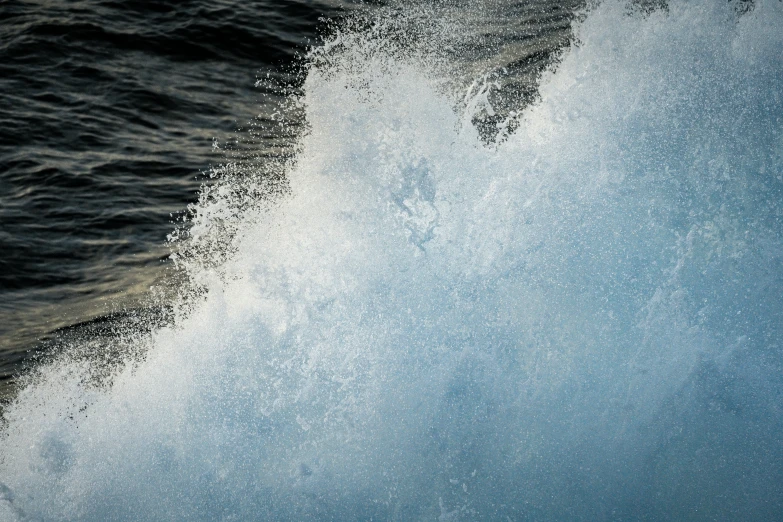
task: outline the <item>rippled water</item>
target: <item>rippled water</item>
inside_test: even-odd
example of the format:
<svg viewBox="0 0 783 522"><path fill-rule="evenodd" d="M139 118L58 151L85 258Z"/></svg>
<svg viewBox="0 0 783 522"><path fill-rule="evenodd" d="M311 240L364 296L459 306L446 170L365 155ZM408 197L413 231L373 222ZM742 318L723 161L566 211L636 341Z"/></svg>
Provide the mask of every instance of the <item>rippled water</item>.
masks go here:
<svg viewBox="0 0 783 522"><path fill-rule="evenodd" d="M136 306L163 271L169 251L164 241L173 228L171 214L179 215L196 197L205 170L225 159L212 149L213 139L223 144L238 138L250 146L250 156L284 155L290 139L266 125L277 106L277 92L254 84L269 73L282 84L293 82L291 63L316 36L318 17L338 15L346 5L339 2L142 2L114 1L42 2L7 0L0 7L0 261L0 377L7 378L22 354L55 329L102 316L119 308ZM255 132L235 132L253 122Z"/></svg>

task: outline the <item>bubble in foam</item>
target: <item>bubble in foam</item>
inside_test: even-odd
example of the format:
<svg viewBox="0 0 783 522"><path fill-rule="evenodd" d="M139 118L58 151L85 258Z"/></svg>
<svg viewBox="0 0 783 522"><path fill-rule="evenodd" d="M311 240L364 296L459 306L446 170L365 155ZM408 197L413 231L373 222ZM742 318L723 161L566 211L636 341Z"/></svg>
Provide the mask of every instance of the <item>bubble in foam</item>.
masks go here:
<svg viewBox="0 0 783 522"><path fill-rule="evenodd" d="M0 515L13 520L307 519L474 520L656 518L719 518L772 519L781 510L781 304L782 72L783 8L779 2L756 2L748 12L708 1L670 2L666 9L637 12L616 1L597 5L575 28L575 42L541 81L539 101L521 111L512 131L486 146L470 121L490 104L486 85L478 82L464 103L450 93L443 63L423 45L390 37L405 19L380 20L369 32L341 32L314 54L300 101L308 126L272 200L237 213L230 181L218 187L197 211L192 254L182 260L200 291L175 314L175 320L144 337L144 356L118 369L104 386L89 380L90 362L78 358L48 365L5 412L0 463Z"/></svg>

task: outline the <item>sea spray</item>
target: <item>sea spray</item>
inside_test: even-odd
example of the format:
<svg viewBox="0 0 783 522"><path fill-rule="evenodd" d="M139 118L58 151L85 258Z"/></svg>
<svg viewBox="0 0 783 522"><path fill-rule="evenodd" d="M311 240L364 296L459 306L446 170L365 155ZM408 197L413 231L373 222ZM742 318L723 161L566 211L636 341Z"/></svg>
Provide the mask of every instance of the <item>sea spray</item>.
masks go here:
<svg viewBox="0 0 783 522"><path fill-rule="evenodd" d="M201 203L191 240L231 251L202 263L194 255L181 259L198 289L182 302L172 323L134 341L145 345L107 381L92 381L89 360L67 358L46 367L5 412L0 461L0 515L13 520L434 520L775 519L783 509L781 329L783 325L783 133L783 3L758 1L749 9L703 0L645 12L615 1L596 5L574 29L574 42L541 80L538 102L520 110L508 132L486 145L473 123L477 110L491 111L487 83L478 82L465 101L448 90L454 83L437 51L437 30L407 51L406 42L387 36L403 19L381 20L366 32L344 31L314 53L299 103L309 126L285 172L285 185L270 184L272 196L233 214L230 187ZM225 216L233 218L228 245L210 236Z"/></svg>

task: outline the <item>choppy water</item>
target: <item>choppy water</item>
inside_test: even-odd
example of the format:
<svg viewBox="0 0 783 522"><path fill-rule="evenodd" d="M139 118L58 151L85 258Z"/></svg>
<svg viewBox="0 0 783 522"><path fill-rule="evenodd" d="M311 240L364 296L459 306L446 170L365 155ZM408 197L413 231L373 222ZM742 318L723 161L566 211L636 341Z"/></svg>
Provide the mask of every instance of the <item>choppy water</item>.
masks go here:
<svg viewBox="0 0 783 522"><path fill-rule="evenodd" d="M125 325L114 340L77 340L33 374L4 414L0 459L0 517L10 520L669 520L775 520L783 514L783 381L781 343L783 320L783 3L690 1L643 8L609 0L575 17L550 5L501 4L380 7L333 28L325 44L312 52L300 94L276 100L281 111L268 119L295 126L289 160L227 164L193 209L190 228L180 229L177 293L160 298L167 312L156 325ZM532 90L534 72L571 33L572 43Z"/></svg>
<svg viewBox="0 0 783 522"><path fill-rule="evenodd" d="M341 12L339 2L136 2L93 0L73 2L39 2L10 0L0 3L0 273L0 377L7 378L24 351L34 347L37 339L61 327L95 318L120 307L135 306L162 271L162 261L169 253L164 241L172 229L170 213L181 213L196 197L203 171L224 158L212 151L213 138L222 143L235 139L234 131L255 119L259 133L241 133L242 140L254 142L254 155L281 155L285 137L263 130L276 105L275 93L254 86L257 77L271 73L283 83L292 80L286 66L316 37L317 17Z"/></svg>

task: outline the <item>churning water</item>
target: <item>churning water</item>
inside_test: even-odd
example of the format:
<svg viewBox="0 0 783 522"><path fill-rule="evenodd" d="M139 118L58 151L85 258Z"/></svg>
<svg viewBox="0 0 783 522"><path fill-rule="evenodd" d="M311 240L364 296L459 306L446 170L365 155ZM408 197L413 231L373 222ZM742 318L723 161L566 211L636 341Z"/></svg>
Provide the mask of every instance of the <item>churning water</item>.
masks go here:
<svg viewBox="0 0 783 522"><path fill-rule="evenodd" d="M178 262L190 277L169 322L145 334L128 332L107 362L76 348L40 369L5 412L0 461L0 519L10 520L774 520L783 513L783 3L773 0L744 3L672 0L666 7L642 9L607 0L577 19L573 44L541 79L538 100L518 111L508 109L491 139L477 130L476 121L496 113L490 93L502 88L502 76L478 80L457 97L449 56L460 33L459 21L434 20L425 9L403 14L384 9L374 20L346 24L312 54L302 96L288 102L304 111L308 127L282 177L227 175L202 197Z"/></svg>

